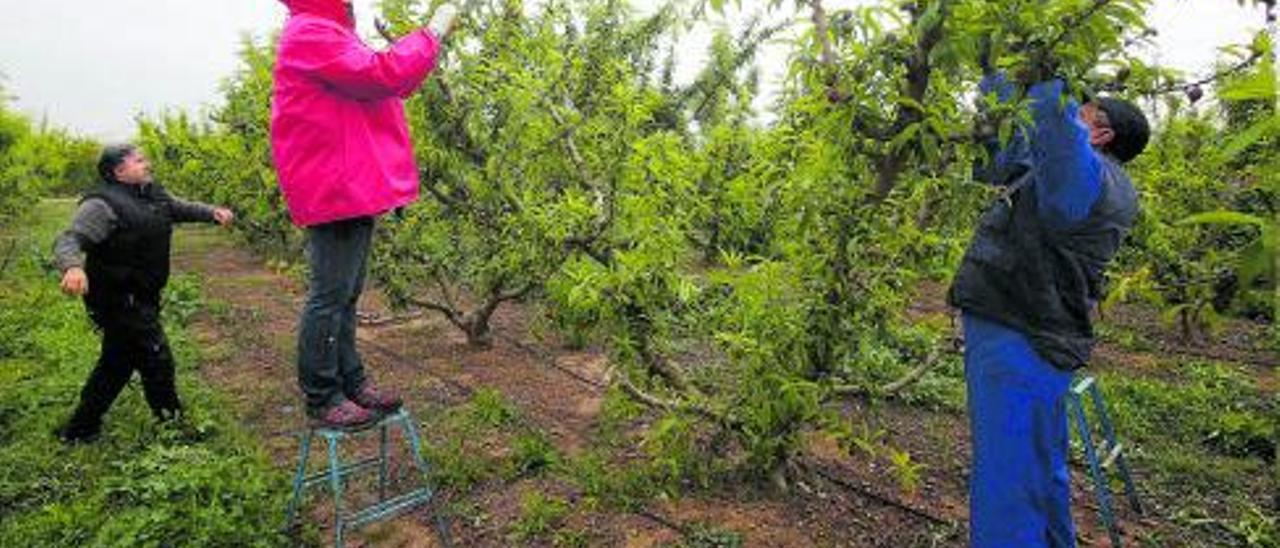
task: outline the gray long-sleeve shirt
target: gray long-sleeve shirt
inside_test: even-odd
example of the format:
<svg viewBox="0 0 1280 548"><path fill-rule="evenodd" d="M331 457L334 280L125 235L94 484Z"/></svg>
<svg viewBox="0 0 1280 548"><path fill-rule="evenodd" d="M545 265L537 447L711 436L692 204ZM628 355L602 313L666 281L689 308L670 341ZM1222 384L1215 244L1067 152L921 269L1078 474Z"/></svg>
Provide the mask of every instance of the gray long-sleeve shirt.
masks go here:
<svg viewBox="0 0 1280 548"><path fill-rule="evenodd" d="M99 198L89 198L82 202L76 212L70 228L59 235L54 244L54 259L59 269L63 272L74 267L83 267L85 249L106 240L119 227L119 218L107 203ZM214 206L178 199L169 194L160 187L154 187L152 191L160 190L164 193L158 199L170 201L174 222L214 222Z"/></svg>

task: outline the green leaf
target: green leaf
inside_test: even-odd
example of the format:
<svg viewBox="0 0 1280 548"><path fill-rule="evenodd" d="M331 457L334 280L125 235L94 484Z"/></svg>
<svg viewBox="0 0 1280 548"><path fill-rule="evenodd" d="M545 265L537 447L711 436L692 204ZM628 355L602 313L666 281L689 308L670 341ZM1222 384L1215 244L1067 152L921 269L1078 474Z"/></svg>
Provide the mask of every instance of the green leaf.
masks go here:
<svg viewBox="0 0 1280 548"><path fill-rule="evenodd" d="M920 123L913 123L906 127L903 131L893 138L889 145L891 150L898 150L913 138L916 136L920 129Z"/></svg>
<svg viewBox="0 0 1280 548"><path fill-rule="evenodd" d="M1262 226L1266 222L1261 218L1256 216L1238 212L1220 210L1192 215L1175 224L1179 225L1202 224L1225 225L1245 225Z"/></svg>
<svg viewBox="0 0 1280 548"><path fill-rule="evenodd" d="M1254 144L1271 134L1280 132L1280 116L1271 116L1254 123L1234 137L1224 146L1221 152L1225 160L1231 160Z"/></svg>
<svg viewBox="0 0 1280 548"><path fill-rule="evenodd" d="M1274 68L1271 63L1264 62L1259 65L1258 70L1247 76L1232 82L1219 91L1219 98L1228 101L1239 101L1263 99L1275 100L1277 92L1277 82Z"/></svg>
<svg viewBox="0 0 1280 548"><path fill-rule="evenodd" d="M1268 237L1260 238L1244 249L1241 254L1240 264L1237 271L1237 275L1241 284L1247 286L1261 279L1274 279L1276 274L1274 270L1275 262L1275 244L1274 231L1270 231L1271 246L1267 245Z"/></svg>

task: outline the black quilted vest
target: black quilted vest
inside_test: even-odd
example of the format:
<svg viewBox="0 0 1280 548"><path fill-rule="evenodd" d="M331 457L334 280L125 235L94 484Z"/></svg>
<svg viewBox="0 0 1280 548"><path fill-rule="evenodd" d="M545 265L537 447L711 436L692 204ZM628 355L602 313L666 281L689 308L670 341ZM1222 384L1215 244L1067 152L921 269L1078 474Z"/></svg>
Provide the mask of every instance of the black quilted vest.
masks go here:
<svg viewBox="0 0 1280 548"><path fill-rule="evenodd" d="M1007 326L1026 335L1039 355L1060 369L1073 370L1088 363L1094 340L1090 314L1092 306L1101 299L1105 269L1133 225L1138 209L1137 195L1130 179L1113 159L1103 157L1103 191L1085 219L1059 231L1041 221L1029 171L1009 187L1006 197L993 204L982 216L973 239L954 278L949 297L952 305L970 313Z"/></svg>
<svg viewBox="0 0 1280 548"><path fill-rule="evenodd" d="M86 296L86 303L92 308L103 308L137 301L158 306L161 291L168 281L171 238L173 222L168 195L156 184L137 186L114 183L103 183L94 190L86 194L81 201L96 197L106 202L118 219L118 226L107 239L87 249L86 270L89 280L90 292Z"/></svg>

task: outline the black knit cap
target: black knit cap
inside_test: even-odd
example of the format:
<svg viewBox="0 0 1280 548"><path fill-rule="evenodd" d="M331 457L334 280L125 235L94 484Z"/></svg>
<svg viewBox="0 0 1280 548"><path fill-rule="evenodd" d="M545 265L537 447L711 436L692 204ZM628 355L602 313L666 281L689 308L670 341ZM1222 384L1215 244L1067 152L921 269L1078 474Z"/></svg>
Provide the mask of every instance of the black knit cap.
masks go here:
<svg viewBox="0 0 1280 548"><path fill-rule="evenodd" d="M1111 128L1114 133L1114 139L1102 147L1104 151L1111 154L1123 163L1127 163L1141 153L1148 143L1150 136L1150 130L1148 121L1142 110L1132 103L1124 100L1110 97L1100 97L1093 99L1100 110L1106 113Z"/></svg>
<svg viewBox="0 0 1280 548"><path fill-rule="evenodd" d="M98 173L103 180L107 182L116 182L114 171L124 160L128 156L137 150L137 146L130 143L121 143L108 145L104 147L100 155L97 165L97 169Z"/></svg>

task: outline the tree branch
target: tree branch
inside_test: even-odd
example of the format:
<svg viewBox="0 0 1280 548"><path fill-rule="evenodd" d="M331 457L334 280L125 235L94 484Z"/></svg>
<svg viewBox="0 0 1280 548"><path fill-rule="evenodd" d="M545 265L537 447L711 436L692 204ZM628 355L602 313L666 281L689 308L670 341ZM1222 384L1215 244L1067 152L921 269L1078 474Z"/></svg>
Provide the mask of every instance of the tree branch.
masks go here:
<svg viewBox="0 0 1280 548"><path fill-rule="evenodd" d="M940 352L935 349L928 354L922 363L898 379L876 388L870 388L854 385L838 385L831 388L832 393L837 396L868 396L891 397L896 395L904 389L920 380L924 374L935 367L940 361Z"/></svg>
<svg viewBox="0 0 1280 548"><path fill-rule="evenodd" d="M634 400L653 409L669 412L691 412L714 421L726 427L733 429L741 429L742 422L724 412L697 403L680 400L668 400L648 393L635 385L626 373L616 366L611 366L606 375L606 383L615 383L626 394Z"/></svg>
<svg viewBox="0 0 1280 548"><path fill-rule="evenodd" d="M939 0L939 15L930 27L919 29L920 35L912 54L907 60L906 86L905 95L912 101L910 105L899 105L890 133L896 136L914 124L922 122L925 116L916 105L923 104L929 89L933 69L930 59L934 48L941 42L950 6L950 0ZM896 150L886 152L877 162L877 183L869 202L876 204L886 199L905 170L910 157L915 154L916 147L908 144ZM916 27L923 24L926 7L912 10L911 26Z"/></svg>
<svg viewBox="0 0 1280 548"><path fill-rule="evenodd" d="M438 312L446 316L449 322L459 329L466 331L467 329L465 320L460 315L457 311L450 307L446 306L424 299L412 297L407 297L406 301L415 306L421 308Z"/></svg>

